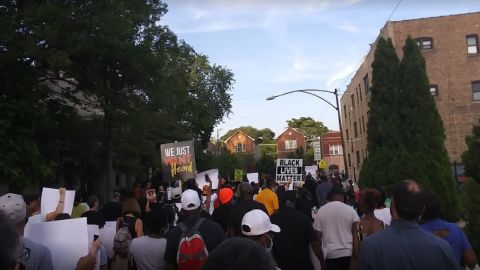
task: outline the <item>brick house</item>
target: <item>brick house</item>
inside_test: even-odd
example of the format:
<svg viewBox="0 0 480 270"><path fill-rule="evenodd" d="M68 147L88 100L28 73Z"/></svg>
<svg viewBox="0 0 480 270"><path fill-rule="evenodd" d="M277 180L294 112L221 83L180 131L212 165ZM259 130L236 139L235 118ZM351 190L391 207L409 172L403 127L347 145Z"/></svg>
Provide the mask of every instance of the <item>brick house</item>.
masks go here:
<svg viewBox="0 0 480 270"><path fill-rule="evenodd" d="M380 31L379 36L392 39L394 45L398 55L402 59L405 39L409 35L416 40L426 63L426 69L430 84L430 90L443 122L446 137L445 144L451 163L457 162L461 167L461 155L466 149L465 136L471 133L472 126L480 116L480 47L479 40L480 30L478 26L480 21L480 12L397 21L388 21ZM367 156L367 138L368 116L372 70L371 65L374 59L374 54L376 47L376 40L356 72L341 99L342 121L349 172L353 179L357 180L364 160Z"/></svg>
<svg viewBox="0 0 480 270"><path fill-rule="evenodd" d="M322 158L327 162L328 166L328 172L331 173L340 172L344 169L343 151L340 131L331 131L327 132L320 137L322 153Z"/></svg>
<svg viewBox="0 0 480 270"><path fill-rule="evenodd" d="M239 154L251 156L255 161L258 160L259 156L258 144L255 141L255 139L249 136L241 130L237 130L228 138L224 142L228 151L232 153L237 153Z"/></svg>
<svg viewBox="0 0 480 270"><path fill-rule="evenodd" d="M305 154L306 144L305 135L296 129L289 127L282 133L278 136L276 140L277 144L277 158L287 158L291 154L295 154L298 149L302 149Z"/></svg>

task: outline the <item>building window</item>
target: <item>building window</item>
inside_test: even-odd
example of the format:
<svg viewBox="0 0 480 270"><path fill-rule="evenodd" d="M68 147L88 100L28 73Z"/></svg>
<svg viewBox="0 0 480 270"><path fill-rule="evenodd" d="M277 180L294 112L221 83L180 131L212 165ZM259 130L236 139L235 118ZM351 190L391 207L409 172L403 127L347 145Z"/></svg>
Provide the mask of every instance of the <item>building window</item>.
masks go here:
<svg viewBox="0 0 480 270"><path fill-rule="evenodd" d="M362 122L363 132L366 132L365 124L364 117L362 114Z"/></svg>
<svg viewBox="0 0 480 270"><path fill-rule="evenodd" d="M430 94L435 97L439 95L438 92L438 86L436 85L431 85L429 86Z"/></svg>
<svg viewBox="0 0 480 270"><path fill-rule="evenodd" d="M345 106L344 104L343 109L345 120L347 119L347 115L346 104Z"/></svg>
<svg viewBox="0 0 480 270"><path fill-rule="evenodd" d="M358 151L356 151L356 156L357 166L361 165L360 164L360 152Z"/></svg>
<svg viewBox="0 0 480 270"><path fill-rule="evenodd" d="M351 157L349 153L348 156L348 166L351 167L352 166L351 163Z"/></svg>
<svg viewBox="0 0 480 270"><path fill-rule="evenodd" d="M370 91L369 83L369 79L368 72L363 79L364 86L365 90L365 95L367 95Z"/></svg>
<svg viewBox="0 0 480 270"><path fill-rule="evenodd" d="M416 39L417 45L419 46L420 50L429 50L434 48L433 45L433 38L429 37L421 37Z"/></svg>
<svg viewBox="0 0 480 270"><path fill-rule="evenodd" d="M297 149L297 141L295 140L285 140L285 149L288 150Z"/></svg>
<svg viewBox="0 0 480 270"><path fill-rule="evenodd" d="M329 145L329 154L332 155L339 155L343 154L342 147L341 145Z"/></svg>
<svg viewBox="0 0 480 270"><path fill-rule="evenodd" d="M349 134L348 128L347 130L346 128L346 133L347 141L350 139Z"/></svg>
<svg viewBox="0 0 480 270"><path fill-rule="evenodd" d="M358 129L357 122L354 122L354 135L355 137L353 138L358 138Z"/></svg>
<svg viewBox="0 0 480 270"><path fill-rule="evenodd" d="M236 145L236 152L243 152L247 151L245 149L245 144L239 143Z"/></svg>
<svg viewBox="0 0 480 270"><path fill-rule="evenodd" d="M359 96L361 102L362 100L362 95L360 85L359 86ZM358 100L357 99L357 101L358 101Z"/></svg>
<svg viewBox="0 0 480 270"><path fill-rule="evenodd" d="M354 94L351 94L351 98L352 108L355 108L355 98Z"/></svg>
<svg viewBox="0 0 480 270"><path fill-rule="evenodd" d="M472 85L473 99L475 101L480 101L480 81L474 81L473 83L472 81Z"/></svg>
<svg viewBox="0 0 480 270"><path fill-rule="evenodd" d="M467 46L467 53L470 54L478 54L478 35L474 34L472 34L466 36Z"/></svg>

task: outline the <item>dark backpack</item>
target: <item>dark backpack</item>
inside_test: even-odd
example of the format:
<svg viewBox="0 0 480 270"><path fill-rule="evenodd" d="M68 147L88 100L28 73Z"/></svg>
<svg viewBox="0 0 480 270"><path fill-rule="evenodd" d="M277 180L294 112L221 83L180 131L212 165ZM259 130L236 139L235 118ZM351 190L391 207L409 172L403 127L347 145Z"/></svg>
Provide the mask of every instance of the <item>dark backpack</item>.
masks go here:
<svg viewBox="0 0 480 270"><path fill-rule="evenodd" d="M122 217L119 230L115 233L113 249L115 253L123 257L127 257L130 243L132 239L132 236L129 229L129 224L125 222L123 218Z"/></svg>
<svg viewBox="0 0 480 270"><path fill-rule="evenodd" d="M208 257L208 251L199 229L205 220L205 218L200 218L192 228L188 228L183 222L178 224L178 226L182 232L178 248L177 256L177 260L178 270L200 270Z"/></svg>

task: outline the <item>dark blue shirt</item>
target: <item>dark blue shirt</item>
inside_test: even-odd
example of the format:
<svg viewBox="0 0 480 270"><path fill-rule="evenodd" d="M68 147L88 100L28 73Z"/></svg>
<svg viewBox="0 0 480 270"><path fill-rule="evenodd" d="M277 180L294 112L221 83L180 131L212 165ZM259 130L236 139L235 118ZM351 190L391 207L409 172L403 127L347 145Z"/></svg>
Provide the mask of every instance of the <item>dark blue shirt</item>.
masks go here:
<svg viewBox="0 0 480 270"><path fill-rule="evenodd" d="M319 200L319 206L322 206L327 203L328 195L331 190L333 186L333 184L328 181L324 181L317 185L316 192L317 195Z"/></svg>
<svg viewBox="0 0 480 270"><path fill-rule="evenodd" d="M448 243L444 240L436 236L421 229L417 222L401 219L397 220L392 220L391 226L383 231L374 234L363 240L361 244L357 270L377 270L381 269L396 270L402 270L406 269L413 270L423 270L427 269L444 270L459 270L460 266L455 257Z"/></svg>
<svg viewBox="0 0 480 270"><path fill-rule="evenodd" d="M464 251L472 249L470 244L463 231L459 228L457 224L452 223L439 219L434 219L423 224L421 227L425 230L431 233L438 231L444 230L448 231L448 235L444 238L450 245L458 262L461 262L461 257Z"/></svg>

